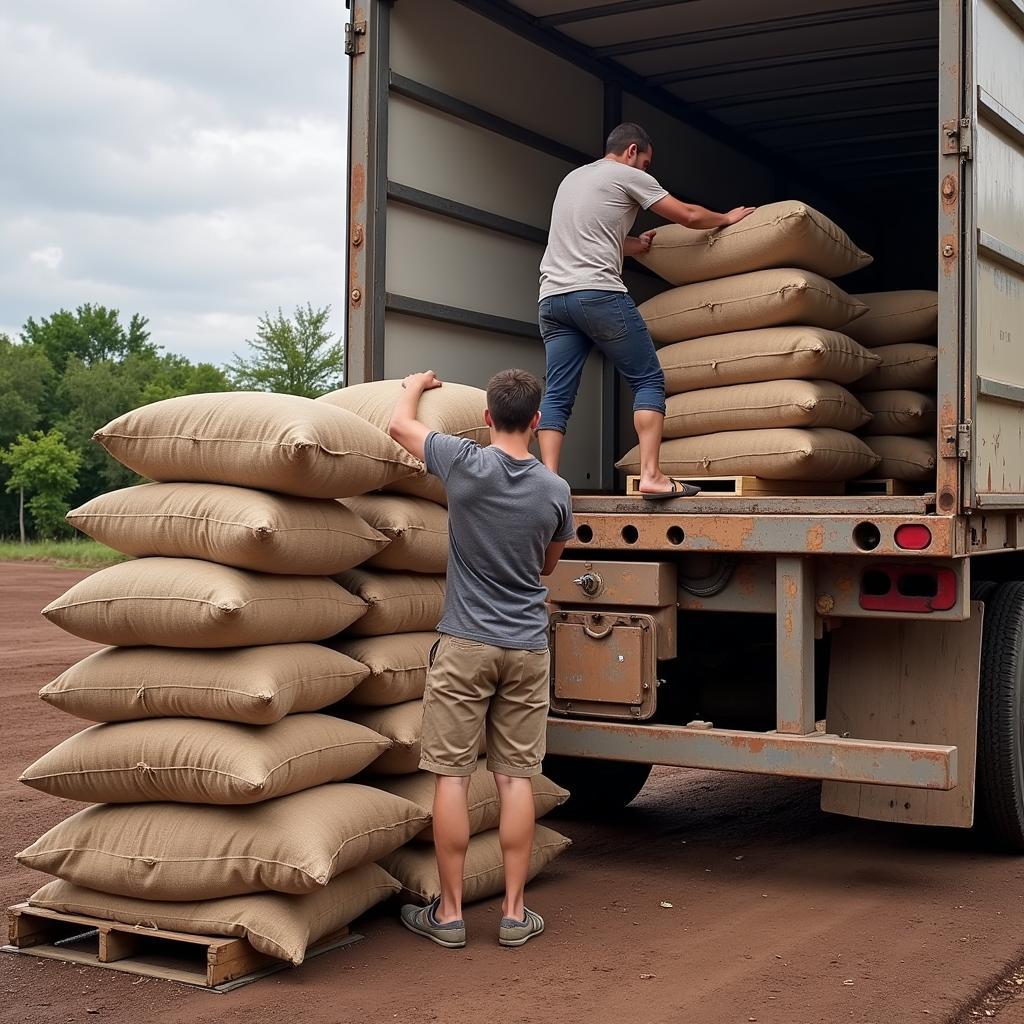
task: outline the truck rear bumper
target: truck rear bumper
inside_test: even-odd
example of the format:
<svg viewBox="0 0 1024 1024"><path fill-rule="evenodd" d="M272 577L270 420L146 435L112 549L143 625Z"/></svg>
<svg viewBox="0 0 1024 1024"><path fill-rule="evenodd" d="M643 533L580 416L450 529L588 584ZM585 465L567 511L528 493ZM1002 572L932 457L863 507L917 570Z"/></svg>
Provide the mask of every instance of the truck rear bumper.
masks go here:
<svg viewBox="0 0 1024 1024"><path fill-rule="evenodd" d="M550 754L676 766L849 782L878 783L890 786L947 791L958 786L957 746L864 740L825 734L791 735L665 725L564 720L551 718L548 725L547 747Z"/></svg>

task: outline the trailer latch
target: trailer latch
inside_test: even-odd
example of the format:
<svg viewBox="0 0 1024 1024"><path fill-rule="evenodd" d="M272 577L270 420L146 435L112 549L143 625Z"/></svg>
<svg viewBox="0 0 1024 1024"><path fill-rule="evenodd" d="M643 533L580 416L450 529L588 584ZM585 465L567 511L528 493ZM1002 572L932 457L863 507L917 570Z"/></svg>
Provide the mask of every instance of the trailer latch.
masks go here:
<svg viewBox="0 0 1024 1024"><path fill-rule="evenodd" d="M942 123L942 154L947 155L963 155L969 157L971 153L971 119L966 117Z"/></svg>
<svg viewBox="0 0 1024 1024"><path fill-rule="evenodd" d="M346 55L353 56L365 53L365 38L367 30L367 24L365 20L346 22L345 29L345 38L344 51Z"/></svg>

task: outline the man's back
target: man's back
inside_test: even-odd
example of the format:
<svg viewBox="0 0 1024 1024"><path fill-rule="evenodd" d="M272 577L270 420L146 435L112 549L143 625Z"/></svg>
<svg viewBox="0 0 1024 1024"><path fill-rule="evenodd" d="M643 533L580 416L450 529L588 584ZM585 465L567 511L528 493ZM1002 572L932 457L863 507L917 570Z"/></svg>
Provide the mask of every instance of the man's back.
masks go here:
<svg viewBox="0 0 1024 1024"><path fill-rule="evenodd" d="M511 649L544 650L547 646L546 590L539 581L548 544L573 536L569 486L535 459L515 459L497 447L480 448L471 441L433 432L426 438L425 451L428 469L442 479L448 492L450 549L445 614L438 628L444 634Z"/></svg>

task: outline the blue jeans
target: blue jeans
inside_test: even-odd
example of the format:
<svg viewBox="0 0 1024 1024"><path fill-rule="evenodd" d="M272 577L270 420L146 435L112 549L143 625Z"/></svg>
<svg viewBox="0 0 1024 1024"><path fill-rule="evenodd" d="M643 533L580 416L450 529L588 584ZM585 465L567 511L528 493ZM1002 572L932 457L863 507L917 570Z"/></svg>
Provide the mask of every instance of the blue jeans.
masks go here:
<svg viewBox="0 0 1024 1024"><path fill-rule="evenodd" d="M595 346L608 358L627 381L634 395L634 411L649 410L665 414L665 379L648 330L629 294L600 290L582 290L544 298L539 305L539 322L546 353L546 386L541 405L540 430L550 429L564 433L572 411L587 357Z"/></svg>

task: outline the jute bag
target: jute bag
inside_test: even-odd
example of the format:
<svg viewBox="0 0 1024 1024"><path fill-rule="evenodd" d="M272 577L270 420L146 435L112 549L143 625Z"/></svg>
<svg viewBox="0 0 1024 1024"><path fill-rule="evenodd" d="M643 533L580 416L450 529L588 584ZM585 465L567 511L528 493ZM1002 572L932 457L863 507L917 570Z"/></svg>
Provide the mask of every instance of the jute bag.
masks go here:
<svg viewBox="0 0 1024 1024"><path fill-rule="evenodd" d="M840 385L825 381L779 380L768 382L744 384L686 392L668 397L664 429L664 438L687 437L724 431L784 427L829 427L848 431L857 429L869 420L870 415L851 393Z"/></svg>
<svg viewBox="0 0 1024 1024"><path fill-rule="evenodd" d="M379 859L406 842L426 825L429 815L413 803L377 789L352 783L334 783L247 807L224 807L170 803L90 806L55 826L16 857L21 864L101 892L144 899L188 902L269 890L296 894L315 891L349 869Z"/></svg>
<svg viewBox="0 0 1024 1024"><path fill-rule="evenodd" d="M333 577L340 585L366 603L366 613L348 629L351 636L379 636L409 632L434 630L443 615L445 592L445 576L405 573L371 572L361 569L352 569Z"/></svg>
<svg viewBox="0 0 1024 1024"><path fill-rule="evenodd" d="M313 712L347 697L371 673L368 667L339 652L310 642L259 647L201 650L146 647L114 647L98 651L74 665L40 690L39 696L49 704L65 712L90 721L114 722L171 717L199 718L269 726L292 712Z"/></svg>
<svg viewBox="0 0 1024 1024"><path fill-rule="evenodd" d="M446 572L449 552L448 519L446 509L431 501L412 497L379 493L360 497L345 499L344 504L389 541L388 545L364 561L368 567L393 571L441 574Z"/></svg>
<svg viewBox="0 0 1024 1024"><path fill-rule="evenodd" d="M877 465L878 457L862 440L846 432L826 428L804 429L774 429L731 431L666 441L661 446L661 467L667 474L684 477L723 476L753 476L776 480L825 481L844 481L867 473ZM639 474L639 449L638 445L615 465L628 474Z"/></svg>
<svg viewBox="0 0 1024 1024"><path fill-rule="evenodd" d="M937 350L935 346L919 343L902 343L877 347L873 350L881 359L880 365L858 382L856 391L861 392L888 390L934 390L937 382Z"/></svg>
<svg viewBox="0 0 1024 1024"><path fill-rule="evenodd" d="M151 483L102 494L67 514L68 521L78 530L116 550L135 556L161 556L195 558L261 572L300 575L328 575L356 566L387 548L388 539L343 505L333 500L299 498L232 486L192 483Z"/></svg>
<svg viewBox="0 0 1024 1024"><path fill-rule="evenodd" d="M928 481L934 476L936 462L936 444L934 438L920 438L901 436L872 436L866 441L881 460L874 473L875 476L910 481Z"/></svg>
<svg viewBox="0 0 1024 1024"><path fill-rule="evenodd" d="M189 558L144 558L112 566L90 575L42 610L42 615L67 632L98 643L123 646L146 645L191 648L214 648L316 641L335 635L354 623L366 610L366 604L326 577L266 575Z"/></svg>
<svg viewBox="0 0 1024 1024"><path fill-rule="evenodd" d="M330 782L343 781L361 772L391 745L385 737L359 725L326 714L293 714L272 725L256 726L206 720L166 718L95 725L65 740L27 768L18 780L31 787L61 798L100 803L131 803L154 801L226 805L257 803Z"/></svg>
<svg viewBox="0 0 1024 1024"><path fill-rule="evenodd" d="M386 434L354 414L303 397L259 392L231 392L177 397L147 405L119 417L92 435L118 461L146 478L158 481L195 481L237 485L314 498L338 498L364 493L420 471L422 465Z"/></svg>
<svg viewBox="0 0 1024 1024"><path fill-rule="evenodd" d="M482 415L486 406L486 392L474 387L446 381L441 388L424 393L418 408L418 419L431 430L472 440L481 445L489 445L489 431ZM354 385L322 396L316 400L353 412L385 432L402 390L400 380L395 379ZM388 490L423 498L447 506L446 493L440 479L423 472L414 476L409 476L388 486Z"/></svg>
<svg viewBox="0 0 1024 1024"><path fill-rule="evenodd" d="M497 895L504 891L504 874L502 856L497 830L492 830L473 836L470 840L465 863L463 902L470 903ZM380 865L401 884L403 891L422 903L429 903L441 894L435 855L431 847L420 844L403 847L381 859ZM543 868L568 848L572 841L549 828L537 825L527 879L534 879Z"/></svg>
<svg viewBox="0 0 1024 1024"><path fill-rule="evenodd" d="M655 343L660 345L711 335L791 324L807 325L838 330L866 311L866 307L828 280L808 271L789 269L759 271L671 289L643 303L639 308Z"/></svg>
<svg viewBox="0 0 1024 1024"><path fill-rule="evenodd" d="M682 285L772 268L798 267L829 278L839 277L869 265L873 258L855 245L847 234L827 217L805 203L789 200L760 206L740 223L713 230L697 230L674 224L659 227L650 251L637 260L673 285Z"/></svg>
<svg viewBox="0 0 1024 1024"><path fill-rule="evenodd" d="M860 396L861 404L872 414L872 419L860 431L863 436L893 435L913 435L934 433L936 426L936 402L930 395L908 390L887 390L872 392L863 392Z"/></svg>
<svg viewBox="0 0 1024 1024"><path fill-rule="evenodd" d="M256 950L299 966L303 961L307 948L336 932L401 889L400 885L376 864L365 864L347 871L316 891L302 895L262 893L202 901L176 903L119 897L74 885L59 879L47 883L29 898L30 906L119 922L143 929L161 929L201 935L221 935L245 938Z"/></svg>
<svg viewBox="0 0 1024 1024"><path fill-rule="evenodd" d="M814 379L849 384L863 377L881 363L879 357L842 334L818 328L795 326L736 332L681 342L659 349L658 357L665 374L667 394L671 395L700 389L784 379Z"/></svg>
<svg viewBox="0 0 1024 1024"><path fill-rule="evenodd" d="M482 758L470 779L468 795L470 834L475 835L498 827L500 810L498 790L493 775L486 767L486 759ZM375 785L411 801L426 810L432 809L436 778L432 773L421 771L409 776L376 780ZM571 794L542 775L531 777L536 818L540 818L565 802ZM433 842L433 826L429 825L415 837L416 841Z"/></svg>
<svg viewBox="0 0 1024 1024"><path fill-rule="evenodd" d="M431 649L438 639L437 632L427 631L363 638L339 638L331 642L332 647L348 658L362 664L368 677L350 693L346 700L348 706L389 706L419 699L423 696Z"/></svg>
<svg viewBox="0 0 1024 1024"><path fill-rule="evenodd" d="M869 347L884 346L901 343L927 340L933 345L937 331L938 293L932 290L907 290L861 294L853 297L868 306L867 312L850 327L848 333L862 344Z"/></svg>
<svg viewBox="0 0 1024 1024"><path fill-rule="evenodd" d="M334 712L379 734L391 741L391 746L370 765L368 771L376 775L406 775L418 771L421 751L423 699L417 699L390 706L362 708L354 707L344 703L334 708Z"/></svg>

